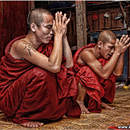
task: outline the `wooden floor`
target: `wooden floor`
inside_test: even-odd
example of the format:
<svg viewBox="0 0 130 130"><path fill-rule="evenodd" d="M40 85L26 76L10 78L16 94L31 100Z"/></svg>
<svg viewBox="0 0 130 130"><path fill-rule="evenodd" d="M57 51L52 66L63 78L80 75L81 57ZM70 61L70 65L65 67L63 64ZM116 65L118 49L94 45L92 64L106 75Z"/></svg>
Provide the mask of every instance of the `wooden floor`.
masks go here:
<svg viewBox="0 0 130 130"><path fill-rule="evenodd" d="M49 124L45 124L44 126L37 128L31 128L31 130L47 130L55 130L59 129L60 130L64 130L68 129L68 130L72 129L74 130L78 130L85 129L83 130L92 129L106 129L110 126L126 126L130 125L130 89L126 90L122 89L123 88L118 88L117 90L116 88L116 93L114 101L112 105L113 106L115 107L115 110L107 110L103 109L101 113L94 113L86 114L82 114L80 119L75 119L64 117L63 118L63 119L57 122L54 122ZM7 130L11 129L16 130L14 129L23 130L30 130L30 128L26 128L19 125L20 124L15 124L10 121L9 122L1 111L0 113L0 130Z"/></svg>

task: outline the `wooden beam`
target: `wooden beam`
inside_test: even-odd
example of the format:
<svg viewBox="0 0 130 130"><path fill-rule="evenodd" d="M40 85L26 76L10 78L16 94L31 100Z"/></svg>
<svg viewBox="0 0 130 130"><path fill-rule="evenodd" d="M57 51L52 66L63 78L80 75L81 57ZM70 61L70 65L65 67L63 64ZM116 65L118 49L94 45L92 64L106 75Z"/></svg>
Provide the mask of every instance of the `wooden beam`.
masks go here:
<svg viewBox="0 0 130 130"><path fill-rule="evenodd" d="M77 49L81 48L82 47L87 44L87 38L86 23L86 5L85 1L77 1L75 2L76 8L75 7L76 11L76 25L77 39Z"/></svg>

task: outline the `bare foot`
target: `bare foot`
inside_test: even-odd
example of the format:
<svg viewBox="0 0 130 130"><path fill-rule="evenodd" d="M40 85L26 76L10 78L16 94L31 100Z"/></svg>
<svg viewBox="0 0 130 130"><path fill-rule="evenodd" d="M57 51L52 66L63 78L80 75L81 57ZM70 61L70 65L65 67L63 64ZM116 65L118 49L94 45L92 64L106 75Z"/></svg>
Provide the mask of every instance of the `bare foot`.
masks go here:
<svg viewBox="0 0 130 130"><path fill-rule="evenodd" d="M79 105L81 109L81 113L84 114L88 114L89 112L87 108L85 107L84 103L83 103L79 101L76 102L79 104Z"/></svg>
<svg viewBox="0 0 130 130"><path fill-rule="evenodd" d="M102 108L103 107L110 110L114 110L114 107L112 107L103 102L101 104Z"/></svg>
<svg viewBox="0 0 130 130"><path fill-rule="evenodd" d="M35 128L40 126L44 125L44 123L38 122L24 122L26 123L21 123L22 126L27 127Z"/></svg>

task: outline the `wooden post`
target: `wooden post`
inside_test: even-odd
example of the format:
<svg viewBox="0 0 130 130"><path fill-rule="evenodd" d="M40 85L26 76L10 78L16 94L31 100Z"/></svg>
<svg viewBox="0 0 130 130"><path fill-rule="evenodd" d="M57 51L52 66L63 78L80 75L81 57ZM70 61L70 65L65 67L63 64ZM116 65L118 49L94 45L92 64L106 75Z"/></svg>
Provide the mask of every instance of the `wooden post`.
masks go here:
<svg viewBox="0 0 130 130"><path fill-rule="evenodd" d="M29 2L28 0L28 13L31 9L35 8L35 5L34 0L30 0Z"/></svg>
<svg viewBox="0 0 130 130"><path fill-rule="evenodd" d="M126 17L127 20L127 33L129 36L130 38L130 2L127 6L127 16L126 14L127 18ZM128 83L126 84L129 84L130 82L130 46L128 49Z"/></svg>
<svg viewBox="0 0 130 130"><path fill-rule="evenodd" d="M77 49L81 48L82 47L87 44L87 38L86 23L86 5L85 1L77 1L75 2L76 8L76 24L77 38Z"/></svg>

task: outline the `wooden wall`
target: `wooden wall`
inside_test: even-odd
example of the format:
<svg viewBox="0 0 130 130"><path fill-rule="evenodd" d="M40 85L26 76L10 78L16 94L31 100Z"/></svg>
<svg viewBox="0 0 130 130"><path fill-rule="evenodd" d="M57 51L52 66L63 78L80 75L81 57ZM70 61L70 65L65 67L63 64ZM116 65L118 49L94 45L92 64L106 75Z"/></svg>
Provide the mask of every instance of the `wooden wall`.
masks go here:
<svg viewBox="0 0 130 130"><path fill-rule="evenodd" d="M118 14L120 10L121 9L113 9L109 10L106 10L92 11L87 14L87 22L90 27L90 31L92 32L99 31L106 29L123 29L123 19L116 20L115 17L119 15ZM104 15L107 11L109 14L109 18L105 18ZM97 18L95 21L94 16L97 16Z"/></svg>
<svg viewBox="0 0 130 130"><path fill-rule="evenodd" d="M118 4L117 3L117 7L115 8L109 8L109 5L107 8L101 9L100 8L100 7L97 9L89 11L87 11L87 18L86 16L87 22L88 27L89 25L90 32L101 31L105 29L117 30L124 29L124 20L123 18L117 19L116 18L120 13L121 15L121 10ZM110 16L108 18L104 17L105 12L106 13ZM91 7L93 7L92 5Z"/></svg>
<svg viewBox="0 0 130 130"><path fill-rule="evenodd" d="M0 59L4 54L4 52L5 48L9 41L18 36L23 35L27 33L27 26L26 22L28 11L28 2L26 1L0 1Z"/></svg>

